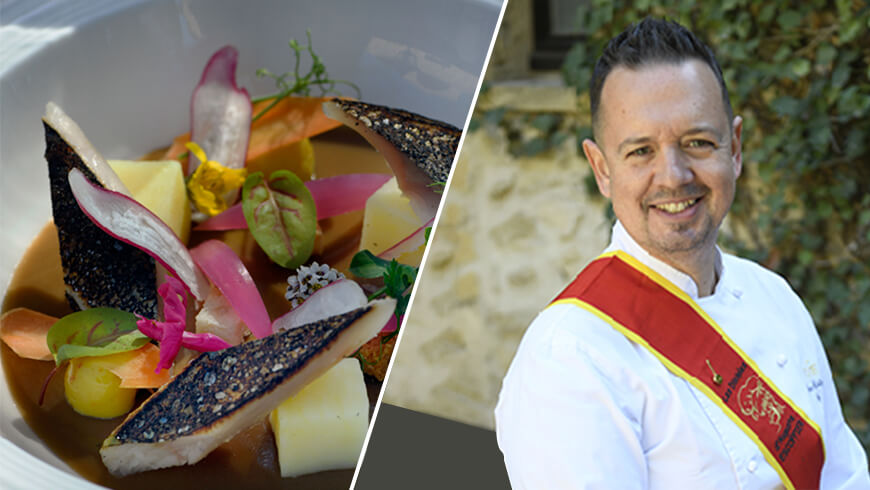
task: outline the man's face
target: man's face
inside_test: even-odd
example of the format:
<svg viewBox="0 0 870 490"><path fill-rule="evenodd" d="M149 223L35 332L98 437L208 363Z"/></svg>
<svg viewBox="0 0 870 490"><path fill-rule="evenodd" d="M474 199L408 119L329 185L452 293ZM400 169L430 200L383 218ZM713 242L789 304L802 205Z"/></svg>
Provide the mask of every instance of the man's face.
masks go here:
<svg viewBox="0 0 870 490"><path fill-rule="evenodd" d="M687 254L710 251L715 244L718 229L733 200L736 180L741 170L740 140L742 121L738 116L729 124L718 83L711 69L701 61L691 60L680 63L655 63L635 69L616 67L607 77L601 93L597 142L584 141L583 146L594 172L600 192L611 199L615 213L630 235L647 251L666 262L677 263Z"/></svg>

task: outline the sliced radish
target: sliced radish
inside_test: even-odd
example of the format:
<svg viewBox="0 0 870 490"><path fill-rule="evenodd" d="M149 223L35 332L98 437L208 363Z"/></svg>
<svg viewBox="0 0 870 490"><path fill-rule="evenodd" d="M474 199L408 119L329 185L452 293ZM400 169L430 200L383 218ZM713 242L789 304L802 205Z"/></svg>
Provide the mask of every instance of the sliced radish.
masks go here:
<svg viewBox="0 0 870 490"><path fill-rule="evenodd" d="M194 261L222 294L255 337L262 338L272 333L271 322L262 298L250 274L236 253L226 244L217 240L207 240L190 251Z"/></svg>
<svg viewBox="0 0 870 490"><path fill-rule="evenodd" d="M313 196L317 209L318 220L324 219L364 208L368 198L388 181L392 177L387 174L349 174L314 180L306 182L306 186Z"/></svg>
<svg viewBox="0 0 870 490"><path fill-rule="evenodd" d="M382 328L381 333L389 333L397 330L400 322L397 318L395 314L390 317L390 318L384 327Z"/></svg>
<svg viewBox="0 0 870 490"><path fill-rule="evenodd" d="M82 211L100 228L113 237L140 249L155 259L174 275L181 280L197 301L203 301L209 289L208 280L199 270L187 249L168 225L146 208L131 198L120 193L98 187L91 183L79 169L72 169L69 173L68 178L71 190Z"/></svg>
<svg viewBox="0 0 870 490"><path fill-rule="evenodd" d="M224 211L217 215L208 219L197 225L194 229L198 231L220 231L240 229L247 229L247 224L244 215L241 203L231 206Z"/></svg>
<svg viewBox="0 0 870 490"><path fill-rule="evenodd" d="M272 331L277 332L290 329L336 315L347 312L368 304L367 298L361 287L354 280L342 279L321 288L316 291L301 304L276 320L272 325Z"/></svg>
<svg viewBox="0 0 870 490"><path fill-rule="evenodd" d="M425 234L426 229L432 226L434 219L434 217L427 222L411 234L380 254L379 257L388 260L390 260L398 257L405 253L417 251L416 250L424 244L426 239Z"/></svg>
<svg viewBox="0 0 870 490"><path fill-rule="evenodd" d="M238 58L238 51L232 46L225 46L212 55L204 70L200 81L193 93L191 104L191 140L197 143L204 151L210 160L216 161L228 168L240 168L244 167L249 138L252 113L252 106L248 92L236 85L235 74ZM191 175L199 164L192 163L187 170Z"/></svg>

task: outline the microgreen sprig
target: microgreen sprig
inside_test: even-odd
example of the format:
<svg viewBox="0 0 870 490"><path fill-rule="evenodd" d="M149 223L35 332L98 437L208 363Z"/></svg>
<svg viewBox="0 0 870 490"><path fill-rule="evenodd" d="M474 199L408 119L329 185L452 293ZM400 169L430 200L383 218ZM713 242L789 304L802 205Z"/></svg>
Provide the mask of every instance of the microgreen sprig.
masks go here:
<svg viewBox="0 0 870 490"><path fill-rule="evenodd" d="M272 78L279 90L276 94L251 99L253 104L267 100L271 100L270 104L252 118L252 121L256 121L283 99L291 95L310 95L312 87L316 86L320 89L321 95L333 94L340 95L340 91L336 90L336 85L346 85L352 88L359 98L360 90L357 85L349 81L330 78L323 62L314 52L312 44L310 31L306 31L308 44L305 46L301 45L294 39L289 42L289 46L293 50L295 61L293 72L286 72L280 75L275 74L265 68L257 70L256 75L260 78ZM306 74L301 74L301 66L306 51L311 59L311 67Z"/></svg>

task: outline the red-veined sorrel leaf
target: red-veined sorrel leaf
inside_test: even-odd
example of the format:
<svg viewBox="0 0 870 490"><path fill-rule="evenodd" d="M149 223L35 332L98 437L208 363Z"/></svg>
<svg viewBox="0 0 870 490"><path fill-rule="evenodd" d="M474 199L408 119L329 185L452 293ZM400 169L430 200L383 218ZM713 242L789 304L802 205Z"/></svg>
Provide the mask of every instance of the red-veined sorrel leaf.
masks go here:
<svg viewBox="0 0 870 490"><path fill-rule="evenodd" d="M286 268L293 269L304 263L310 256L313 248L317 222L316 207L310 192L299 178L289 170L280 170L273 173L267 182L262 173L257 172L248 176L243 187L243 211L251 233L264 252L276 263Z"/></svg>
<svg viewBox="0 0 870 490"><path fill-rule="evenodd" d="M68 359L89 356L102 356L137 349L150 340L138 330L136 323L137 319L135 314L112 308L94 308L66 315L57 321L48 332L46 342L58 365Z"/></svg>

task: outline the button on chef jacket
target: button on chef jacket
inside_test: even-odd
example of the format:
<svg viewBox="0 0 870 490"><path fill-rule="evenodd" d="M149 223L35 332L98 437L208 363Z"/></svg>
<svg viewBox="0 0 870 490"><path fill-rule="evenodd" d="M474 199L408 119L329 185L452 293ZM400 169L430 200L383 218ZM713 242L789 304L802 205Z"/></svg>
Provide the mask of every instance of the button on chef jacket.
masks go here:
<svg viewBox="0 0 870 490"><path fill-rule="evenodd" d="M771 489L784 487L778 475L757 446L708 396L672 373L644 347L634 343L592 313L571 304L560 304L541 311L527 330L503 382L495 413L497 437L513 489ZM821 428L826 454L821 480L822 489L870 489L867 458L857 439L845 423L828 362L811 317L796 294L781 277L752 262L717 251L718 282L712 295L699 299L697 288L691 277L648 255L617 221L608 251L623 250L662 275L688 294L758 366L774 384Z"/></svg>

